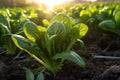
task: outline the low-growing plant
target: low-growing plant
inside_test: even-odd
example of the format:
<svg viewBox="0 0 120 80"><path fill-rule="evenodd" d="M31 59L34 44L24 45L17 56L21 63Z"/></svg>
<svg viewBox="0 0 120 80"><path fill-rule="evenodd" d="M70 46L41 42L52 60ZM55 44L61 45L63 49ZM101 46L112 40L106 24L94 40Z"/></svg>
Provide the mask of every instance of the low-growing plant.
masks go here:
<svg viewBox="0 0 120 80"><path fill-rule="evenodd" d="M25 68L26 72L26 80L44 80L44 75L42 71L38 74L37 78L35 79L33 72L29 69Z"/></svg>
<svg viewBox="0 0 120 80"><path fill-rule="evenodd" d="M12 39L11 38L11 34L14 34L12 33L17 34L23 33L22 27L25 22L29 21L27 20L21 21L18 26L17 24L15 27L11 26L10 21L9 19L8 21L8 17L2 14L0 14L0 45L5 47L7 55L8 54L14 54L16 49L16 47ZM20 25L21 27L19 27Z"/></svg>
<svg viewBox="0 0 120 80"><path fill-rule="evenodd" d="M109 20L105 20L101 22L100 22L98 27L104 30L112 32L118 35L119 37L120 35L120 11L116 11L114 18L114 19Z"/></svg>
<svg viewBox="0 0 120 80"><path fill-rule="evenodd" d="M30 55L36 60L46 67L49 70L53 72L57 72L62 66L64 61L66 60L70 60L76 63L81 67L83 68L85 67L85 63L83 59L74 51L71 50L72 46L78 41L83 45L83 41L81 39L86 33L88 29L88 28L85 24L81 23L75 25L73 19L65 14L61 13L59 13L53 18L52 19L50 24L47 29L46 27L38 26L32 22L28 22L24 24L24 28L23 29L25 34L27 38L23 37L24 36L16 35L17 34L12 35L12 39L16 45L18 47L22 50L26 51Z"/></svg>

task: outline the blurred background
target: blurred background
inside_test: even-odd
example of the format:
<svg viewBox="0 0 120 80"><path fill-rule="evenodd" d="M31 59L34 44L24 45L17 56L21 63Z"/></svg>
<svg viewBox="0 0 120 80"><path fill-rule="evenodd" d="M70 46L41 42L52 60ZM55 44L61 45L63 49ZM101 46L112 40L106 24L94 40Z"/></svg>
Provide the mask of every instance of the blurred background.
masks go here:
<svg viewBox="0 0 120 80"><path fill-rule="evenodd" d="M40 1L38 2L42 1L41 2L44 0L0 0L0 7L12 7L17 6L18 7L31 6L35 6L40 5L38 6L43 5L37 2ZM83 3L96 2L115 2L120 1L120 0L68 0L68 2L72 4L73 3ZM72 2L71 3L71 1L72 1Z"/></svg>

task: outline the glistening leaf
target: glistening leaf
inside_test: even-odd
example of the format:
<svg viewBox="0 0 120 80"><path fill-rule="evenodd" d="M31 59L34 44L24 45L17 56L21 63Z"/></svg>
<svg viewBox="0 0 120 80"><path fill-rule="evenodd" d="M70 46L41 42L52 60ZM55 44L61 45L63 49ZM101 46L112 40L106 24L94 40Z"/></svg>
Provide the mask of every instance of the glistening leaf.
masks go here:
<svg viewBox="0 0 120 80"><path fill-rule="evenodd" d="M33 43L27 39L19 35L12 35L12 39L16 45L18 47L22 50L27 51L25 52L31 53L37 55L42 55L42 52L39 48L35 43Z"/></svg>
<svg viewBox="0 0 120 80"><path fill-rule="evenodd" d="M37 57L43 57L44 55L44 54L38 46L34 43L33 43L27 39L19 35L12 35L12 39L16 46L22 50L23 50L29 53L29 55L30 55L34 58L40 63L44 65L46 67L48 66L39 58Z"/></svg>
<svg viewBox="0 0 120 80"><path fill-rule="evenodd" d="M38 32L39 32L37 28L37 25L32 22L28 22L24 24L24 29L23 27L24 32L28 39L32 41L33 42L35 42L37 37L38 37Z"/></svg>
<svg viewBox="0 0 120 80"><path fill-rule="evenodd" d="M53 59L59 59L60 58L65 60L69 60L74 62L80 66L80 67L84 68L85 67L85 63L83 59L75 52L71 51L67 51L65 52L64 52L57 54L54 56L53 55Z"/></svg>

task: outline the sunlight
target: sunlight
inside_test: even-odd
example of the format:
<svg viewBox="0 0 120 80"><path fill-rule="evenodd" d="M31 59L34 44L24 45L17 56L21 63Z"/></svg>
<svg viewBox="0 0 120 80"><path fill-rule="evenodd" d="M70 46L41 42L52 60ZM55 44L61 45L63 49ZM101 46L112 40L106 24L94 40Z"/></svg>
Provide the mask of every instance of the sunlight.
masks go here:
<svg viewBox="0 0 120 80"><path fill-rule="evenodd" d="M96 2L98 0L89 0L92 2Z"/></svg>
<svg viewBox="0 0 120 80"><path fill-rule="evenodd" d="M95 2L99 0L83 0L86 1Z"/></svg>
<svg viewBox="0 0 120 80"><path fill-rule="evenodd" d="M53 9L54 6L64 3L68 1L73 1L71 0L35 0L36 2L45 4L49 9Z"/></svg>

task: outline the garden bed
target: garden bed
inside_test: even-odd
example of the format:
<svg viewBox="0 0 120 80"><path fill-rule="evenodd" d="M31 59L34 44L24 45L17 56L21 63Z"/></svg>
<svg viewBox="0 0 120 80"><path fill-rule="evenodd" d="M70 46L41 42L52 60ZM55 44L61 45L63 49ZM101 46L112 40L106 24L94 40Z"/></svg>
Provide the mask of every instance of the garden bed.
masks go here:
<svg viewBox="0 0 120 80"><path fill-rule="evenodd" d="M120 61L119 59L105 58L99 58L99 56L107 56L116 57L120 57L120 42L118 38L118 40L112 36L108 35L107 35L100 40L100 38L95 39L96 34L90 33L92 32L88 32L88 33L93 35L94 36L94 38L86 36L84 39L85 43L87 43L84 48L81 48L78 44L74 45L73 50L74 50L80 54L84 59L86 63L86 68L81 68L77 65L71 62L66 61L64 64L63 68L57 73L53 75L47 71L44 72L45 76L45 80L120 80ZM18 57L16 57L17 54L12 56L3 54L0 57L0 74L1 80L25 80L25 70L22 68L25 67L30 68L31 70L39 67L41 65L35 61L28 55L24 52L22 52L22 54ZM103 34L99 34L100 36ZM91 39L93 40L91 43Z"/></svg>

